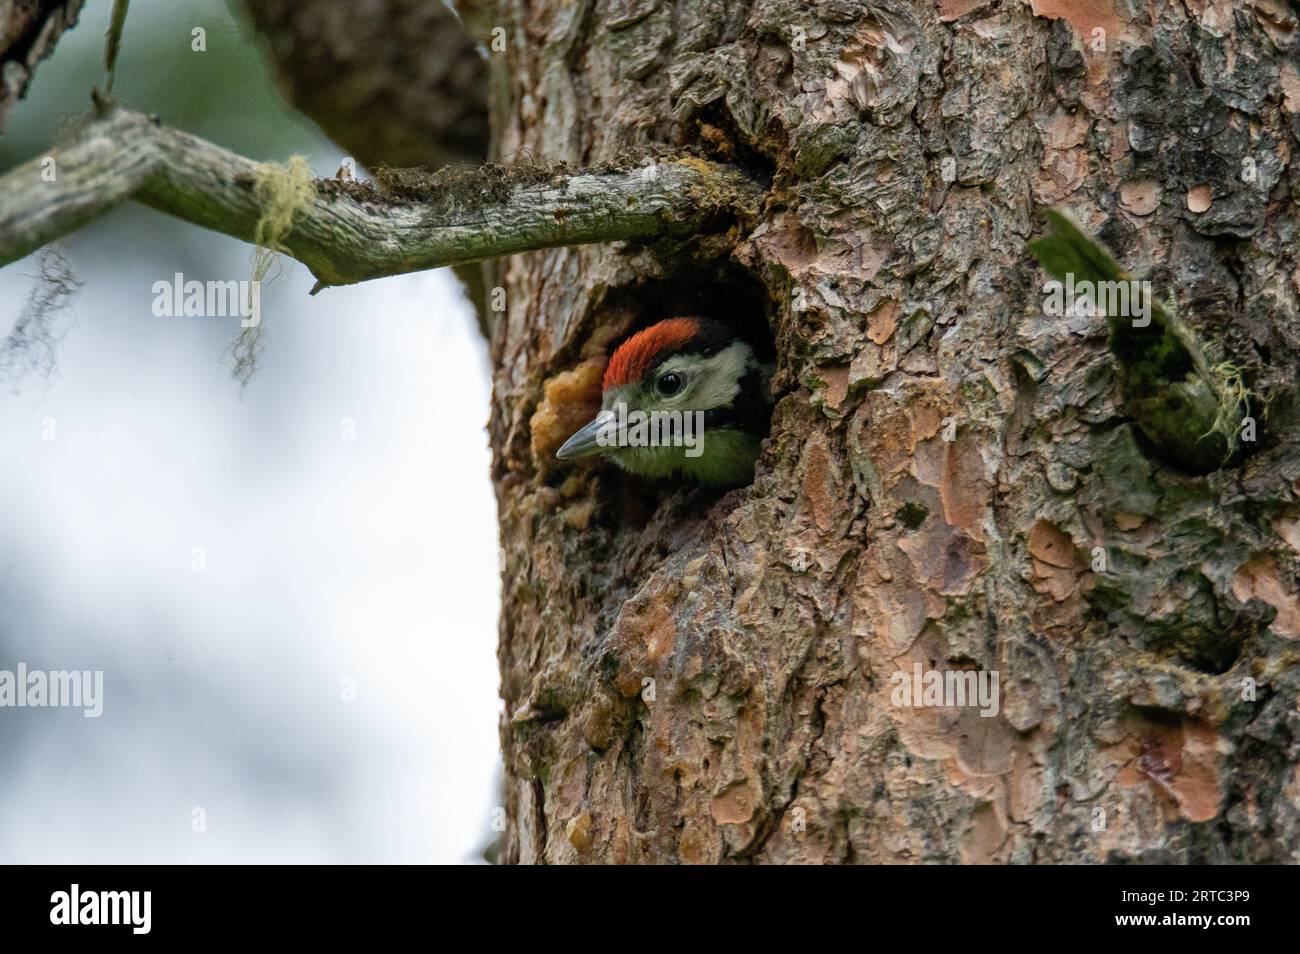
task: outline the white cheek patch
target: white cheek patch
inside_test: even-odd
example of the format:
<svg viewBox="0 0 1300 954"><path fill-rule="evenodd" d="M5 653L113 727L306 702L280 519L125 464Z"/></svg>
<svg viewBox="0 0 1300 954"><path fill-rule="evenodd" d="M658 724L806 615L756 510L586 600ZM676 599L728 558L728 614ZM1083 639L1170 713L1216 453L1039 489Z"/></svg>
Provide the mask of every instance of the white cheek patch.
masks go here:
<svg viewBox="0 0 1300 954"><path fill-rule="evenodd" d="M711 357L685 356L669 359L659 368L657 376L670 372L678 372L686 378L686 387L678 394L658 399L665 405L684 409L705 410L731 404L739 391L741 379L752 360L752 349L743 342L735 342Z"/></svg>

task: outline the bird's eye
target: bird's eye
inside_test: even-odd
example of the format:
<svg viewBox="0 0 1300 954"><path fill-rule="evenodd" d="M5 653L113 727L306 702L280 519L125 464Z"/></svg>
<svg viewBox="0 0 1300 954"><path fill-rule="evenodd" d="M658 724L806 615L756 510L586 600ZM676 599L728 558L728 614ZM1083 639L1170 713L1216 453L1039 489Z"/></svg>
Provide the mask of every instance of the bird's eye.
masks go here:
<svg viewBox="0 0 1300 954"><path fill-rule="evenodd" d="M680 391L683 384L683 379L680 374L673 372L669 372L659 377L656 383L656 387L660 395L667 397L675 394Z"/></svg>

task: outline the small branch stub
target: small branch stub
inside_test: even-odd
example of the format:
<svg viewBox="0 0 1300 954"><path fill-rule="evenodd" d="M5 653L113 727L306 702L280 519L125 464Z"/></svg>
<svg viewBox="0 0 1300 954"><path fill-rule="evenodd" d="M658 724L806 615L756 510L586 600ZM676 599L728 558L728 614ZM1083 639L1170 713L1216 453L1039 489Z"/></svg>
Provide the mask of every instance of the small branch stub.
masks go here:
<svg viewBox="0 0 1300 954"><path fill-rule="evenodd" d="M1133 281L1101 245L1085 233L1062 208L1044 210L1052 231L1028 246L1047 272L1059 282L1078 286L1087 283L1092 303L1106 314L1110 330L1109 345L1118 365L1125 406L1143 433L1169 462L1189 473L1204 474L1227 465L1239 452L1241 428L1249 410L1249 396L1238 369L1227 362L1212 366L1199 339L1172 308L1160 305L1146 282ZM1114 308L1115 301L1127 302L1126 308Z"/></svg>

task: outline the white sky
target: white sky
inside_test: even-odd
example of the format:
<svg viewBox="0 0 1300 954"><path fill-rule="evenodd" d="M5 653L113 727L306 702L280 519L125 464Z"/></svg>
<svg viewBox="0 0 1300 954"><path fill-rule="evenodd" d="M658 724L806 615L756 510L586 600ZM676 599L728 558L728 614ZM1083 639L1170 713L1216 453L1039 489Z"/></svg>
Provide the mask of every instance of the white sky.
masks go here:
<svg viewBox="0 0 1300 954"><path fill-rule="evenodd" d="M157 318L152 313L152 283L182 271L188 279L247 279L249 247L132 206L74 237L67 252L82 287L53 378L0 394L0 668L104 669L104 715L96 721L74 710L0 708L0 862L324 862L472 860L491 837L489 813L498 800L496 629L499 551L485 431L488 391L485 349L454 279L439 271L306 295L312 277L294 262L261 302L270 337L258 373L242 396L222 352L237 331L237 318ZM8 332L32 283L32 259L0 269L0 336ZM96 57L109 4L98 4L60 47L59 56ZM333 172L341 153L318 137L305 151L319 174ZM176 11L156 4L133 4L127 32L151 15L165 23ZM220 2L178 8L223 16ZM206 812L207 831L192 831L193 809ZM195 547L205 550L206 571L193 570ZM343 701L345 678L356 686L356 701ZM54 419L56 440L42 440L46 419ZM355 421L355 441L344 440L344 419Z"/></svg>

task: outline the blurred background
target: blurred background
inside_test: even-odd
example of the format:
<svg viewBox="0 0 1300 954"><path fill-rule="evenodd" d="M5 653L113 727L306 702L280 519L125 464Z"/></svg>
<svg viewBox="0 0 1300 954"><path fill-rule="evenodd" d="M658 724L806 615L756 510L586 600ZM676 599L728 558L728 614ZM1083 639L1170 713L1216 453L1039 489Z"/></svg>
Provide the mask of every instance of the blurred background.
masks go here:
<svg viewBox="0 0 1300 954"><path fill-rule="evenodd" d="M87 720L78 709L0 709L0 863L460 862L481 860L498 800L496 629L498 550L485 427L488 405L486 349L457 281L445 270L307 294L313 280L303 266L284 259L278 280L261 292L266 344L257 372L244 390L232 376L227 350L239 331L238 317L155 317L154 282L249 279L251 247L129 204L67 240L62 250L82 288L69 311L54 315L58 367L0 385L0 669L104 670L104 715ZM318 175L333 175L343 154L277 96L254 39L220 0L134 0L127 22L115 92L123 102L254 159L280 161L302 153ZM0 170L42 154L67 119L85 111L91 86L103 83L102 44L111 3L92 3L41 69L0 143ZM10 332L35 285L36 256L0 269L0 338ZM205 52L192 49L194 28L205 30Z"/></svg>

